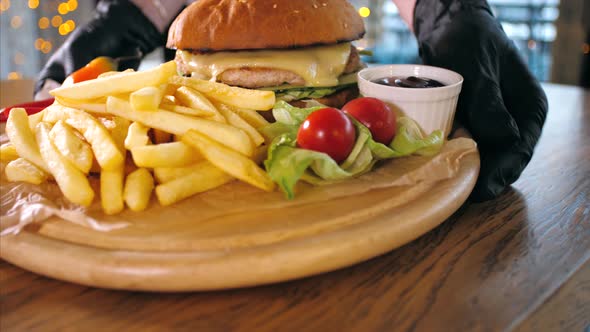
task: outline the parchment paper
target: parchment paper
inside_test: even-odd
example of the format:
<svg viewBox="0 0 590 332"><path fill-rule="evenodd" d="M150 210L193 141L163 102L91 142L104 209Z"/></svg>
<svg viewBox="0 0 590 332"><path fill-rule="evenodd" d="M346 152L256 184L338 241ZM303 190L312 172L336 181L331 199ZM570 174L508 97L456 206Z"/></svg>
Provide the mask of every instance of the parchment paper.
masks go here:
<svg viewBox="0 0 590 332"><path fill-rule="evenodd" d="M147 208L164 212L164 209L193 209L200 220L248 211L274 209L328 200L351 195L358 195L371 190L395 186L404 186L417 184L423 182L435 182L450 178L457 174L462 159L465 155L477 152L476 143L469 138L456 138L446 142L439 154L433 157L425 157L413 156L385 161L377 165L373 171L354 179L323 186L313 186L300 182L294 200L287 200L281 191L267 193L237 180L218 188L192 197L169 207L161 207L155 201ZM108 216L102 213L98 199L87 209L67 202L54 182L48 182L38 186L24 183L12 183L5 180L4 165L0 165L1 176L0 187L0 235L16 234L29 224L42 222L54 216L70 222L104 232L129 226L134 222L128 216L141 212L126 211L118 216ZM99 194L96 179L91 179L97 198ZM6 135L1 135L0 142L6 142Z"/></svg>

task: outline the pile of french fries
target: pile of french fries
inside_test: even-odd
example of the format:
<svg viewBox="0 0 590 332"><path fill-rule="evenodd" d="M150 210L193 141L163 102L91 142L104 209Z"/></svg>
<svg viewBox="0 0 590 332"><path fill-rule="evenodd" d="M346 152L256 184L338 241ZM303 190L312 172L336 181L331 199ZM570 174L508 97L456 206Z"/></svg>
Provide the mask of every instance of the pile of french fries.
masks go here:
<svg viewBox="0 0 590 332"><path fill-rule="evenodd" d="M138 72L132 71L103 73L98 79L63 86L50 92L55 98L55 103L37 114L28 116L24 109L11 109L5 130L11 142L0 147L0 156L6 164L5 171L7 180L38 184L50 180L55 181L68 201L88 207L96 197L88 177L100 177L100 201L105 214L115 214L124 210L125 206L134 211L144 210L148 206L153 192L161 205L167 206L191 196L217 187L236 179L243 181L266 191L274 190L275 185L264 170L259 166L266 156L265 141L258 129L269 123L256 110L270 110L276 100L273 92L244 89L213 82L178 76L174 62L168 62L150 70Z"/></svg>

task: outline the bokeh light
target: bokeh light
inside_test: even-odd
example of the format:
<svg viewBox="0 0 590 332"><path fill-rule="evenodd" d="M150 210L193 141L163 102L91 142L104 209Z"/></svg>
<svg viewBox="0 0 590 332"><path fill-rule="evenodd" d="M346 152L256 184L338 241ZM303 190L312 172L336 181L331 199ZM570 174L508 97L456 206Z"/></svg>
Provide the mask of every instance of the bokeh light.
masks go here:
<svg viewBox="0 0 590 332"><path fill-rule="evenodd" d="M585 42L582 46L582 52L585 54L590 54L590 44L586 43Z"/></svg>
<svg viewBox="0 0 590 332"><path fill-rule="evenodd" d="M72 32L76 27L75 21L71 20L66 21L65 23L68 27L69 32Z"/></svg>
<svg viewBox="0 0 590 332"><path fill-rule="evenodd" d="M47 41L44 41L41 46L41 52L45 54L51 52L53 46L51 42Z"/></svg>
<svg viewBox="0 0 590 332"><path fill-rule="evenodd" d="M38 27L41 29L47 29L49 26L50 22L48 18L46 17L41 17L38 22Z"/></svg>
<svg viewBox="0 0 590 332"><path fill-rule="evenodd" d="M365 18L370 16L371 12L369 8L367 7L360 7L358 11L360 16Z"/></svg>
<svg viewBox="0 0 590 332"><path fill-rule="evenodd" d="M67 3L60 3L58 7L58 10L59 14L64 15L68 13L69 9Z"/></svg>
<svg viewBox="0 0 590 332"><path fill-rule="evenodd" d="M51 25L56 28L60 26L63 22L62 16L56 15L51 19Z"/></svg>
<svg viewBox="0 0 590 332"><path fill-rule="evenodd" d="M14 56L14 62L15 64L20 65L24 64L25 60L25 55L21 52L17 52Z"/></svg>
<svg viewBox="0 0 590 332"><path fill-rule="evenodd" d="M28 7L32 9L36 9L39 5L39 0L29 0L28 3Z"/></svg>
<svg viewBox="0 0 590 332"><path fill-rule="evenodd" d="M19 72L10 72L7 77L8 80L15 80L22 79L22 74Z"/></svg>
<svg viewBox="0 0 590 332"><path fill-rule="evenodd" d="M3 12L9 9L11 5L10 0L0 0L0 12Z"/></svg>
<svg viewBox="0 0 590 332"><path fill-rule="evenodd" d="M61 24L58 29L59 34L63 36L67 35L69 33L69 29L68 25L64 24Z"/></svg>
<svg viewBox="0 0 590 332"><path fill-rule="evenodd" d="M22 18L19 16L13 16L11 20L11 26L13 29L17 29L17 28L21 27L22 23Z"/></svg>
<svg viewBox="0 0 590 332"><path fill-rule="evenodd" d="M78 6L78 2L75 0L70 0L68 1L67 2L67 7L69 11L74 11L76 10Z"/></svg>
<svg viewBox="0 0 590 332"><path fill-rule="evenodd" d="M43 38L37 38L34 43L35 49L40 50L42 46L45 41Z"/></svg>

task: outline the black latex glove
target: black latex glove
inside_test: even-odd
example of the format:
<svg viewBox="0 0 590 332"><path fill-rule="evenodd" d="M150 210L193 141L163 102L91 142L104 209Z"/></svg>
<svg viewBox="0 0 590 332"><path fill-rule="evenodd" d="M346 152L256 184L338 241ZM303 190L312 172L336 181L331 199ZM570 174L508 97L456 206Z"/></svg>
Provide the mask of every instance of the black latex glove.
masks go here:
<svg viewBox="0 0 590 332"><path fill-rule="evenodd" d="M98 56L120 57L137 56L136 60L119 62L119 70L130 68L137 69L142 56L164 44L165 38L142 12L128 0L103 0L98 3L94 17L88 24L77 29L70 35L66 41L51 57L39 75L35 88L35 94L41 89L46 79L52 79L62 84L66 77Z"/></svg>
<svg viewBox="0 0 590 332"><path fill-rule="evenodd" d="M459 73L464 77L464 81L458 104L456 119L471 133L478 144L481 157L481 165L480 174L471 197L475 202L491 199L503 192L506 187L516 181L530 160L542 129L548 108L545 93L528 69L513 43L505 34L500 24L493 16L490 8L485 0L417 0L414 15L414 30L419 44L420 54L425 64L447 68Z"/></svg>

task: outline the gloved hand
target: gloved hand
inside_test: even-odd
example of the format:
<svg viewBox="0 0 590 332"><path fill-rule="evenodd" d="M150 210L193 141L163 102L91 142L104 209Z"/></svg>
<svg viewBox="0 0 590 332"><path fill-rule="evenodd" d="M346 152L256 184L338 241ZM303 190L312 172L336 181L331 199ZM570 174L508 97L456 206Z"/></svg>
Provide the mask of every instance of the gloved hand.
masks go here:
<svg viewBox="0 0 590 332"><path fill-rule="evenodd" d="M422 59L425 64L447 68L459 73L465 78L457 107L456 119L471 133L478 144L481 157L480 174L471 197L475 202L491 199L503 192L506 187L516 181L530 160L535 146L541 133L548 107L545 93L528 69L513 43L505 34L500 24L493 16L490 8L485 0L418 0L414 12L414 32L417 38Z"/></svg>
<svg viewBox="0 0 590 332"><path fill-rule="evenodd" d="M66 77L98 56L121 57L129 57L138 56L133 60L119 63L119 70L130 68L137 69L142 56L164 44L165 38L142 12L142 11L128 0L101 0L97 6L95 15L87 25L78 28L70 35L66 41L51 57L40 73L35 88L35 94L41 89L48 78L62 84Z"/></svg>

